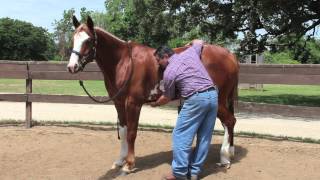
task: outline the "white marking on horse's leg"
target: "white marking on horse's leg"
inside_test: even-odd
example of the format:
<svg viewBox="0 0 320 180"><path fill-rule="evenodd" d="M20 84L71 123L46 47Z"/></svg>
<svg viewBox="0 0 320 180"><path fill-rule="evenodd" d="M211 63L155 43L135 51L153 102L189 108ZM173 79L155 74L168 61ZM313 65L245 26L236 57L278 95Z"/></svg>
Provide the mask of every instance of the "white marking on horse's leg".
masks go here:
<svg viewBox="0 0 320 180"><path fill-rule="evenodd" d="M120 155L119 159L114 162L112 166L112 169L119 168L117 167L122 167L125 163L125 159L128 153L128 149L127 136L127 128L126 126L122 127L120 125L119 132L121 144Z"/></svg>
<svg viewBox="0 0 320 180"><path fill-rule="evenodd" d="M234 147L231 147L230 149L229 136L228 129L223 123L224 131L225 131L222 145L220 152L220 163L217 164L220 166L227 166L225 167L230 168L231 161L230 158L231 157L230 150L232 150L234 154Z"/></svg>
<svg viewBox="0 0 320 180"><path fill-rule="evenodd" d="M89 39L89 35L85 32L79 32L74 35L74 39L73 50L77 52L80 52L82 46L84 42L88 39ZM74 71L75 69L75 65L79 65L78 59L79 61L79 56L74 53L72 53L70 57L69 63L68 63L67 67L72 69L70 70Z"/></svg>

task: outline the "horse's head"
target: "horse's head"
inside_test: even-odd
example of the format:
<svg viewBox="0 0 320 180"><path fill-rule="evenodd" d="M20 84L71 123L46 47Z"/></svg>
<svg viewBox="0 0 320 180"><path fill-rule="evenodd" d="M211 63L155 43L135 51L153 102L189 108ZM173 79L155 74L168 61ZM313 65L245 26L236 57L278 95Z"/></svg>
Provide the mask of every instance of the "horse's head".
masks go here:
<svg viewBox="0 0 320 180"><path fill-rule="evenodd" d="M90 16L87 18L87 22L84 24L80 24L76 17L74 15L73 17L73 22L75 29L75 31L73 35L73 47L69 62L67 66L69 72L72 73L76 73L83 70L86 64L93 61L96 57L96 52L97 38L96 33L94 29L94 25L92 20Z"/></svg>

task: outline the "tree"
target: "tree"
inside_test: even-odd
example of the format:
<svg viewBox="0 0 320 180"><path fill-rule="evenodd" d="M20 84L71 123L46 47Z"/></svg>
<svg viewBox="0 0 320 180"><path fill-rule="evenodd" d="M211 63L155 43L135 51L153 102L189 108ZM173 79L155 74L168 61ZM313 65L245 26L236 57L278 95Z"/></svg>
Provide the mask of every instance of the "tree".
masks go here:
<svg viewBox="0 0 320 180"><path fill-rule="evenodd" d="M106 1L106 11L105 18L107 23L102 25L105 29L119 37L125 40L132 40L155 47L167 43L171 39L175 38L174 27L169 27L174 23L171 19L169 13L164 12L166 8L162 1L142 0L114 0L112 1ZM98 19L103 19L103 15L100 14ZM95 16L93 19L96 21ZM100 20L97 22L101 22Z"/></svg>
<svg viewBox="0 0 320 180"><path fill-rule="evenodd" d="M285 51L289 53L292 58L303 63L318 63L319 59L315 52L316 43L312 43L313 36L315 35L316 29L320 24L320 0L294 0L290 1L280 0L169 0L113 0L105 2L106 9L106 13L90 12L96 25L100 26L115 35L125 40L133 40L154 47L158 47L159 45L168 44L173 47L181 46L195 38L202 38L208 42L220 45L236 47L235 42L240 45L236 50L237 54L242 55L260 53L267 50L271 50L272 52ZM309 46L310 42L314 46Z"/></svg>
<svg viewBox="0 0 320 180"><path fill-rule="evenodd" d="M0 59L17 60L48 60L53 58L55 49L55 45L52 38L51 34L44 29L40 27L35 27L30 23L18 20L7 18L0 18Z"/></svg>
<svg viewBox="0 0 320 180"><path fill-rule="evenodd" d="M63 18L58 21L56 19L53 24L55 26L54 31L55 29L54 34L55 39L57 42L58 50L59 52L58 53L62 61L67 59L69 57L70 53L71 41L73 29L73 25L71 20L73 15L75 12L75 10L73 9L68 9L70 10L65 10L63 13Z"/></svg>
<svg viewBox="0 0 320 180"><path fill-rule="evenodd" d="M105 4L106 8L106 12L105 16L107 25L104 28L108 31L125 40L134 39L135 39L134 33L136 35L134 27L133 29L131 25L136 23L135 16L132 11L132 1L128 0L114 0L112 1L106 1Z"/></svg>
<svg viewBox="0 0 320 180"><path fill-rule="evenodd" d="M203 33L208 35L212 41L215 39L236 39L239 34L242 34L244 37L241 43L241 47L240 51L244 53L263 52L269 46L276 46L279 44L274 44L268 40L285 38L289 41L280 45L293 46L305 36L307 32L314 31L308 36L313 36L317 26L320 25L320 0L293 0L289 1L281 0L198 0L163 0L167 5L167 9L174 12L177 15L184 18L185 26L191 26L199 25Z"/></svg>
<svg viewBox="0 0 320 180"><path fill-rule="evenodd" d="M138 33L142 32L146 36L155 39L149 32L156 34L161 34L160 40L174 44L180 44L179 39L187 40L191 38L200 37L205 39L211 43L215 43L224 45L224 42L234 41L240 37L240 45L237 51L240 55L260 53L268 49L272 49L278 51L282 51L285 46L288 50L301 48L305 41L310 41L315 34L316 29L320 24L320 0L293 0L291 1L279 0L196 0L136 0L134 4L134 11L140 22L139 25L145 24L150 25L145 29L139 29ZM305 46L304 54L294 56L301 62L310 62L310 56ZM160 22L157 27L153 22ZM163 34L164 30L167 30L167 34Z"/></svg>

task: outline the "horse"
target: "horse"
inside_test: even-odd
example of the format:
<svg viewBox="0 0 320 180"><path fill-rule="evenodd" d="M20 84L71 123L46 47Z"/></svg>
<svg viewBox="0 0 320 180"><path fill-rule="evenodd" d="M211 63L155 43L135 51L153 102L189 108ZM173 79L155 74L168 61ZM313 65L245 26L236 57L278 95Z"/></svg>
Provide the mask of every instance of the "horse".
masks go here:
<svg viewBox="0 0 320 180"><path fill-rule="evenodd" d="M154 55L155 49L150 47L133 42L126 42L99 27L95 27L92 19L89 15L86 22L81 24L74 15L73 17L73 24L75 28L73 36L73 48L67 68L70 73L77 73L83 70L86 64L95 60L103 75L106 89L114 104L117 112L120 125L118 133L121 142L120 157L112 164L112 169L121 167L123 172L131 173L135 166L135 142L137 134L138 124L141 109L143 104L149 102L150 92L154 90L157 86L162 77L158 63ZM234 116L234 104L238 81L238 62L235 56L227 50L221 47L210 45L205 45L202 54L202 60L206 68L216 84L219 90L219 100L218 115L225 129L224 141L222 145L220 154L221 158L220 163L224 165L230 164L230 157L234 154L233 137L233 130L236 120ZM188 47L183 47L175 49L178 54Z"/></svg>

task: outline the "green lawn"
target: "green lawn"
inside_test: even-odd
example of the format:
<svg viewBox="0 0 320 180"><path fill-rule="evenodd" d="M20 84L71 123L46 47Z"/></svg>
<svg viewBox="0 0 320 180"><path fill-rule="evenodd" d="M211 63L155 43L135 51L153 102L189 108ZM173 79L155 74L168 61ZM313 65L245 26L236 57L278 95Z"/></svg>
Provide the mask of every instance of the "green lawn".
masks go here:
<svg viewBox="0 0 320 180"><path fill-rule="evenodd" d="M53 94L74 95L86 95L85 93L77 81L55 80L33 80L32 85L33 83L33 93L46 94ZM25 80L0 79L0 92L19 93L24 93L26 88L25 87ZM104 86L104 82L102 81L84 81L85 86L89 92L93 95L99 95L103 96L108 94L107 93Z"/></svg>
<svg viewBox="0 0 320 180"><path fill-rule="evenodd" d="M263 90L239 90L239 101L255 102L259 102L275 104L296 105L309 106L313 106L320 107L320 86L313 86L283 85L263 85ZM78 83L78 81L52 80L33 80L33 93L48 94L54 94L77 95L86 95L82 89ZM0 79L0 92L15 93L25 93L25 80ZM103 81L84 81L85 85L89 92L95 95L100 95L102 96L107 94L106 90L105 90Z"/></svg>
<svg viewBox="0 0 320 180"><path fill-rule="evenodd" d="M263 90L239 90L239 101L255 102L259 102L275 104L295 105L308 106L313 106L320 107L320 86L300 85L273 85L265 84L263 86Z"/></svg>

